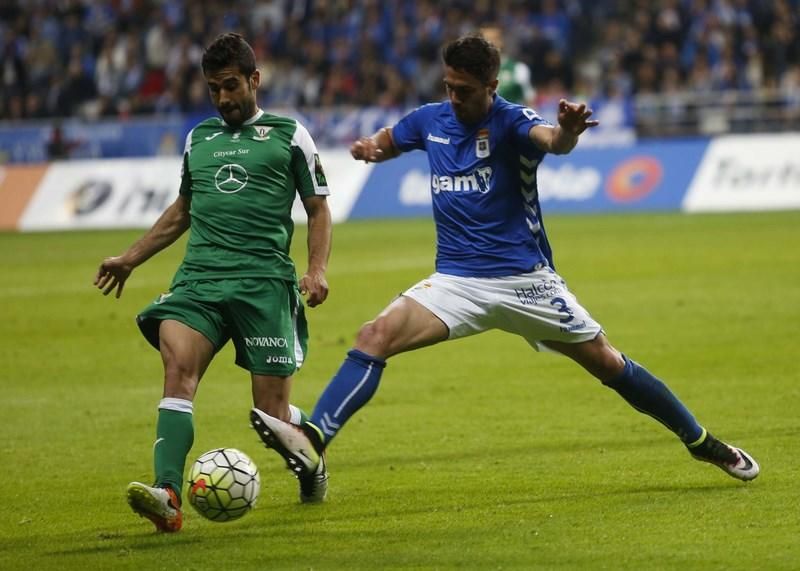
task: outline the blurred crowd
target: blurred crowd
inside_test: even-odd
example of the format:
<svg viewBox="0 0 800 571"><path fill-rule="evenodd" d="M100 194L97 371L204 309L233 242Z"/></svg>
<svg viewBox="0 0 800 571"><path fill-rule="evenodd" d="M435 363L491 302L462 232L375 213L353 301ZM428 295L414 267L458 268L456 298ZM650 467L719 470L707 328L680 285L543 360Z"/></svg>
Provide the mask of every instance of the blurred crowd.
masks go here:
<svg viewBox="0 0 800 571"><path fill-rule="evenodd" d="M800 0L337 0L0 0L0 48L3 52L0 82L0 119L82 116L86 118L123 117L137 114L210 111L205 82L199 67L204 46L222 31L240 31L254 46L263 77L259 101L264 106L316 108L341 105L407 107L443 97L439 51L441 43L493 22L503 30L503 52L528 67L532 89L526 90L529 105L545 104L565 94L575 98L625 98L642 93L711 92L727 90L800 89Z"/></svg>

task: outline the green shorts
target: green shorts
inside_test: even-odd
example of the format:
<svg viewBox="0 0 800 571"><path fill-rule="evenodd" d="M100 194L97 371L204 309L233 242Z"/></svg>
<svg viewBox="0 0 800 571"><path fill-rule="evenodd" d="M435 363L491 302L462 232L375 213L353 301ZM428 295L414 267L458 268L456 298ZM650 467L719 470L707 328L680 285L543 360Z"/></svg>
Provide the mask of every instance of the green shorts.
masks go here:
<svg viewBox="0 0 800 571"><path fill-rule="evenodd" d="M176 320L201 333L210 340L217 352L231 338L236 350L236 364L255 374L286 376L293 374L303 363L307 350L308 333L301 296L295 283L278 279L260 278L239 278L190 281L175 285L169 292L162 294L137 316L137 323L144 336L155 348L159 349L159 326L162 320Z"/></svg>

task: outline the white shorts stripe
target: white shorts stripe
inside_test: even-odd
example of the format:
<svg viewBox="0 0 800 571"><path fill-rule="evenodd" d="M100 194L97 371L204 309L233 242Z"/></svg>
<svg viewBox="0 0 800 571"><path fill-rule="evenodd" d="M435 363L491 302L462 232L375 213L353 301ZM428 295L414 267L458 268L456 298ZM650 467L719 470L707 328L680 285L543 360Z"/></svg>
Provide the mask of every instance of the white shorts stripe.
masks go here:
<svg viewBox="0 0 800 571"><path fill-rule="evenodd" d="M297 330L297 322L299 309L297 305L294 309L292 316L292 326L293 334L294 352L295 362L297 369L301 368L304 362L304 357L305 357ZM298 301L297 303L303 303Z"/></svg>

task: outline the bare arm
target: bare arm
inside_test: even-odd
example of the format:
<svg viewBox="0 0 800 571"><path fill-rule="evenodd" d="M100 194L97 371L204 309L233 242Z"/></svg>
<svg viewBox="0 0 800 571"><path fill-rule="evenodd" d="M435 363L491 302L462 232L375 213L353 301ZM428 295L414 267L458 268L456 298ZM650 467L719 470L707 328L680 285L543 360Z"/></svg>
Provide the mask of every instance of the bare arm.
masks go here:
<svg viewBox="0 0 800 571"><path fill-rule="evenodd" d="M537 125L529 130L529 137L538 147L547 152L555 154L567 154L576 146L579 136L588 128L597 126L600 122L588 119L593 113L584 103L578 104L561 99L559 103L558 125L554 127L543 125Z"/></svg>
<svg viewBox="0 0 800 571"><path fill-rule="evenodd" d="M380 162L394 158L400 155L401 151L394 145L390 127L384 127L370 137L362 137L351 145L351 155L357 160L362 160L366 162Z"/></svg>
<svg viewBox="0 0 800 571"><path fill-rule="evenodd" d="M307 239L308 255L308 269L299 282L300 292L307 296L307 303L310 307L314 307L324 302L328 295L328 285L325 277L331 246L331 215L325 196L313 196L302 200L308 219L308 235Z"/></svg>
<svg viewBox="0 0 800 571"><path fill-rule="evenodd" d="M121 297L125 282L135 267L143 263L151 257L177 240L190 227L189 200L180 195L172 205L168 207L146 234L132 245L122 255L105 258L99 268L94 280L94 285L106 295L116 289L116 298Z"/></svg>

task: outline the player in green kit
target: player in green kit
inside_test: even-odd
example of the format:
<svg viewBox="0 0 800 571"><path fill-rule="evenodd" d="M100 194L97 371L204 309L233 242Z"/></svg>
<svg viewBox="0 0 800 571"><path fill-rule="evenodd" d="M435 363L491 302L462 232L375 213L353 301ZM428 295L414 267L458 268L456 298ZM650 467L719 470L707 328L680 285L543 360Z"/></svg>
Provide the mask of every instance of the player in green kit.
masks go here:
<svg viewBox="0 0 800 571"><path fill-rule="evenodd" d="M164 367L164 393L159 405L154 455L155 481L153 486L132 481L127 490L128 501L135 512L151 520L160 531L177 532L182 526L181 491L186 458L193 442L193 399L203 374L218 350L230 339L235 344L237 364L251 373L254 407L289 422L300 423L304 414L289 403L292 376L304 361L308 337L301 294L311 308L323 303L329 293L325 275L331 240L331 220L326 198L329 192L315 144L306 129L295 120L267 114L257 107L256 94L260 79L252 49L240 35L230 33L219 36L206 50L201 63L213 103L222 117L202 121L187 135L179 196L143 237L119 256L104 259L93 283L107 295L115 290L118 298L132 270L190 230L186 253L167 293L162 294L136 318L145 338L160 351ZM299 281L289 253L293 232L291 208L298 194L308 216L308 269ZM323 465L314 477L313 495L302 492L310 488L301 481L301 501L322 501L327 489L327 473Z"/></svg>
<svg viewBox="0 0 800 571"><path fill-rule="evenodd" d="M504 50L503 32L498 24L489 24L480 29L481 35L498 49L501 55L501 63L498 72L498 82L497 94L509 101L527 106L533 104L535 96L535 90L531 82L531 71L527 64L510 57Z"/></svg>

